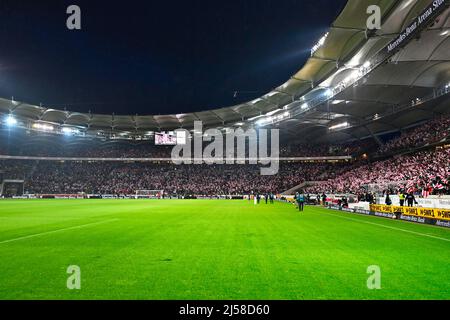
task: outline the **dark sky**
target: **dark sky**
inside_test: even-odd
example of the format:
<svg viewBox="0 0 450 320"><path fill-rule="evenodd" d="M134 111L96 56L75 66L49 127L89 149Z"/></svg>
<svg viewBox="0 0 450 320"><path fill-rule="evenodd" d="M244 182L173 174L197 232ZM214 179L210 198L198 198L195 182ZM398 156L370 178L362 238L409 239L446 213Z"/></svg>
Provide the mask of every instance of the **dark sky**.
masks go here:
<svg viewBox="0 0 450 320"><path fill-rule="evenodd" d="M125 114L158 114L192 112L238 104L255 98L280 85L301 68L309 55L310 49L327 29L344 7L346 0L216 0L157 1L51 0L41 1L1 0L0 5L0 96L30 103L74 111ZM82 12L82 31L71 31L66 28L66 8L72 4L80 5ZM234 91L240 92L235 99Z"/></svg>

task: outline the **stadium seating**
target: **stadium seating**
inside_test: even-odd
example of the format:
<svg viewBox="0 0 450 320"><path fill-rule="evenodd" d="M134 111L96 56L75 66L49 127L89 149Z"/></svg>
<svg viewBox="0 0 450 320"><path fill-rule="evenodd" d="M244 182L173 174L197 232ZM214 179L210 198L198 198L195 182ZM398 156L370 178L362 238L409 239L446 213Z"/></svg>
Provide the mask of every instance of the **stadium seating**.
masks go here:
<svg viewBox="0 0 450 320"><path fill-rule="evenodd" d="M379 155L398 150L403 150L409 148L421 147L421 146L432 143L437 142L450 135L450 116L444 115L411 129L404 131L400 136L386 142L379 150Z"/></svg>
<svg viewBox="0 0 450 320"><path fill-rule="evenodd" d="M450 188L448 180L450 179L450 149L438 149L440 150L424 151L409 155L404 155L373 163L369 163L352 166L343 169L332 178L307 189L306 191L312 193L320 192L337 193L350 193L357 194L363 192L363 187L372 184L390 184L400 182L396 190L389 190L393 193L397 192L401 189L410 192L420 193L424 188L432 188L432 193L441 194L449 194Z"/></svg>
<svg viewBox="0 0 450 320"><path fill-rule="evenodd" d="M283 163L277 176L260 176L259 166L253 165L176 165L165 163L133 163L93 162L63 162L43 161L38 163L34 161L25 161L9 160L2 163L0 169L15 176L24 177L26 181L25 190L29 193L45 194L60 193L76 193L80 192L100 194L134 194L136 190L159 190L163 189L170 194L194 194L199 195L232 194L247 194L251 192L279 192L284 191L307 180L315 179L325 172L332 172L335 167L340 165L310 163L306 164L290 163Z"/></svg>
<svg viewBox="0 0 450 320"><path fill-rule="evenodd" d="M4 155L54 157L111 158L124 158L123 162L79 161L68 161L4 160L0 161L0 171L4 179L25 179L25 191L33 194L64 193L132 194L137 190L164 190L170 194L195 194L199 195L265 193L270 192L281 193L306 181L314 181L318 183L305 189L309 193L346 193L359 194L365 192L369 184L380 184L397 183L394 192L399 188L418 193L425 189L437 194L449 194L450 162L450 149L431 149L398 156L393 155L406 149L419 147L439 141L449 135L450 116L443 116L416 127L405 131L400 136L387 141L376 153L389 158L379 161L369 162L370 157L348 162L333 163L313 162L282 162L279 174L275 176L260 176L259 166L251 165L183 165L179 166L166 162L141 162L125 161L130 158L170 158L171 147L155 146L147 142L138 143L120 142L116 143L81 139L68 145L64 138L44 137L34 141L26 139L26 135L9 142L5 137L0 144L0 153ZM374 149L374 140L368 139L357 143L353 142L340 145L308 145L290 144L281 146L281 157L308 157L350 155L357 155ZM45 143L51 139L54 143Z"/></svg>

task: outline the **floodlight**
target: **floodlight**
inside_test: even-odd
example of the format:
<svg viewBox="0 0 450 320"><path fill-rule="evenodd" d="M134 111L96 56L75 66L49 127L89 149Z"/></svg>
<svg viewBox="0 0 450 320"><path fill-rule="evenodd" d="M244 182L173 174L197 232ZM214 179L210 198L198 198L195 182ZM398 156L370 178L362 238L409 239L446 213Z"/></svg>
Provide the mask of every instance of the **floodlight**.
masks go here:
<svg viewBox="0 0 450 320"><path fill-rule="evenodd" d="M325 93L324 93L326 97L332 97L333 95L333 90L332 90L329 88L325 90Z"/></svg>
<svg viewBox="0 0 450 320"><path fill-rule="evenodd" d="M346 127L349 125L348 122L343 122L345 123L341 123L330 127L329 130L334 130Z"/></svg>
<svg viewBox="0 0 450 320"><path fill-rule="evenodd" d="M5 120L6 125L10 127L15 126L17 124L17 120L11 115L8 115Z"/></svg>
<svg viewBox="0 0 450 320"><path fill-rule="evenodd" d="M79 132L77 129L68 127L63 127L61 131L62 131L63 134L67 135L71 135L75 134Z"/></svg>

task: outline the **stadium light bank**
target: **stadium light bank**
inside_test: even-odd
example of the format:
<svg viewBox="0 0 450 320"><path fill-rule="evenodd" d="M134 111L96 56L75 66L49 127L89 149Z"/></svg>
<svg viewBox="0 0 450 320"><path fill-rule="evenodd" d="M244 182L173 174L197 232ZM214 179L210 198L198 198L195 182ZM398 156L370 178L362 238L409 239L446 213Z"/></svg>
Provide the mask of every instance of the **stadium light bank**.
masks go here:
<svg viewBox="0 0 450 320"><path fill-rule="evenodd" d="M7 115L9 116L6 116L5 121L6 126L11 127L16 126L18 122L14 116L10 115Z"/></svg>
<svg viewBox="0 0 450 320"><path fill-rule="evenodd" d="M32 125L33 129L39 130L42 131L54 131L54 126L48 124L36 123Z"/></svg>
<svg viewBox="0 0 450 320"><path fill-rule="evenodd" d="M311 52L311 56L313 56L315 52L319 50L324 44L329 34L329 32L328 32L322 36L316 44L312 47Z"/></svg>
<svg viewBox="0 0 450 320"><path fill-rule="evenodd" d="M61 130L61 131L64 135L69 136L76 135L80 133L81 132L77 129L69 127L63 127Z"/></svg>
<svg viewBox="0 0 450 320"><path fill-rule="evenodd" d="M349 125L349 123L347 122L343 122L345 123L339 123L341 124L334 125L330 127L329 126L329 130L336 130L348 127Z"/></svg>

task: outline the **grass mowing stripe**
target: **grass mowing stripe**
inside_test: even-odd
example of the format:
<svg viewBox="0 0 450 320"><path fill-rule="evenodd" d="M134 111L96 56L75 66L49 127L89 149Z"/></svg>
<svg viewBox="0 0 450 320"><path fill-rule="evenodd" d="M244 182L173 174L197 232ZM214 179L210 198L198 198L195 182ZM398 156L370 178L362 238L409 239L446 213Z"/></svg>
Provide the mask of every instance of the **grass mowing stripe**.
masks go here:
<svg viewBox="0 0 450 320"><path fill-rule="evenodd" d="M413 234L440 240L450 242L450 239L446 238L439 237L431 235L413 231L405 229L394 227L388 226L381 224L352 218L348 217L341 216L336 214L327 213L323 212L323 214L324 214L344 219L358 222L373 225L382 227L398 231L400 231Z"/></svg>
<svg viewBox="0 0 450 320"><path fill-rule="evenodd" d="M75 226L71 227L54 230L51 231L34 234L20 237L12 239L1 241L0 240L0 244L3 244L18 241L36 237L51 234L70 230L83 228L86 227L103 224L111 222L117 221L120 219L108 219L110 220L106 220L92 223Z"/></svg>

